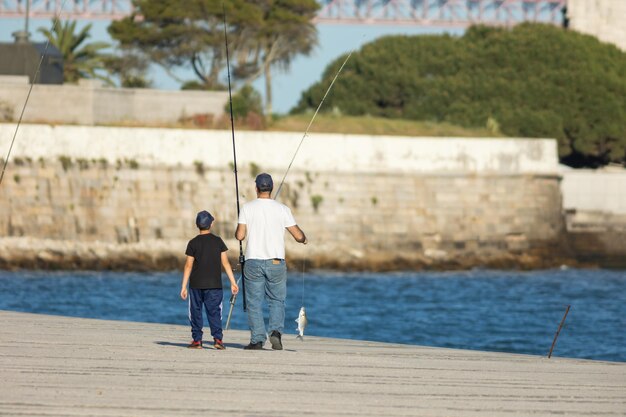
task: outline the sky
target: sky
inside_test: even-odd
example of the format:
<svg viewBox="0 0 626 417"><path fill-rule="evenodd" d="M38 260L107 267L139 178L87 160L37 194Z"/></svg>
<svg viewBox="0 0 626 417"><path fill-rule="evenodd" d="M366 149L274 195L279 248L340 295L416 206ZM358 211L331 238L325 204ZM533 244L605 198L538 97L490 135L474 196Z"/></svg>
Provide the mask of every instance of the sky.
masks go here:
<svg viewBox="0 0 626 417"><path fill-rule="evenodd" d="M275 68L273 74L273 107L275 113L284 114L297 104L302 92L320 79L326 66L336 58L380 37L387 35L402 34L412 35L416 34L439 33L463 34L459 29L444 30L439 28L404 25L388 25L384 26L360 25L318 24L318 45L310 55L297 57L286 72ZM178 90L181 84L158 66L151 66L148 76L153 82L153 88L171 90ZM24 28L23 19L13 19L1 18L0 23L0 42L14 42L11 33ZM93 23L90 41L103 41L114 44L107 32L108 21L91 21L81 20L78 25L79 29L89 23ZM51 19L30 19L29 30L32 41L43 42L44 38L36 29L40 27L52 27ZM175 71L176 76L185 80L196 79L190 68L181 68ZM253 82L253 86L264 96L264 81L262 77ZM226 83L226 74L223 81Z"/></svg>

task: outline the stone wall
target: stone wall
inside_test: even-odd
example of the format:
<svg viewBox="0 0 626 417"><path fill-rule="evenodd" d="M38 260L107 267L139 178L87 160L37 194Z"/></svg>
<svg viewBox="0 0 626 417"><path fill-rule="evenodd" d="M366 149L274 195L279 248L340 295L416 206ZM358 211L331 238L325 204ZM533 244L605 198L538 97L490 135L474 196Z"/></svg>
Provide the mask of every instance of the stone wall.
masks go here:
<svg viewBox="0 0 626 417"><path fill-rule="evenodd" d="M568 169L563 172L562 190L564 198L563 206L565 211L567 238L570 247L577 259L606 266L626 268L626 192L626 168L609 168L601 170L574 170Z"/></svg>
<svg viewBox="0 0 626 417"><path fill-rule="evenodd" d="M586 169L565 169L562 173L563 178L562 189L564 197L563 206L565 210L570 210L592 212L604 212L617 215L626 215L626 169L619 167L596 170Z"/></svg>
<svg viewBox="0 0 626 417"><path fill-rule="evenodd" d="M289 260L320 267L380 269L473 267L478 265L535 267L559 264L563 225L555 140L464 139L374 137L314 134L305 141L278 199L292 207L294 215L309 237L310 245L287 244ZM106 257L123 257L144 245L138 257L152 266L175 267L179 264L186 240L195 235L195 212L206 208L216 216L215 232L225 237L235 259L237 244L231 237L237 222L230 131L109 128L25 125L21 131L0 194L0 244L1 252L12 254L4 266L33 262L37 264L118 267L133 267L123 262L118 265ZM253 177L260 170L272 173L277 186L302 135L286 133L241 132L237 140L241 203L254 198ZM14 125L0 125L0 138L9 138ZM35 241L44 238L65 243L59 247ZM1 139L0 149L4 154L5 140Z"/></svg>
<svg viewBox="0 0 626 417"><path fill-rule="evenodd" d="M567 0L567 15L570 19L570 27L575 30L598 37L601 41L613 43L626 52L626 1L622 0Z"/></svg>
<svg viewBox="0 0 626 417"><path fill-rule="evenodd" d="M215 117L222 115L224 106L228 98L228 92L176 91L169 91L149 89L106 88L96 81L82 80L79 84L49 85L35 85L30 96L23 121L32 122L66 123L84 125L93 125L126 122L130 123L157 124L175 123L183 118L199 114L209 114ZM29 89L28 76L0 76L0 101L8 104L13 110L13 118L17 120L24 104Z"/></svg>

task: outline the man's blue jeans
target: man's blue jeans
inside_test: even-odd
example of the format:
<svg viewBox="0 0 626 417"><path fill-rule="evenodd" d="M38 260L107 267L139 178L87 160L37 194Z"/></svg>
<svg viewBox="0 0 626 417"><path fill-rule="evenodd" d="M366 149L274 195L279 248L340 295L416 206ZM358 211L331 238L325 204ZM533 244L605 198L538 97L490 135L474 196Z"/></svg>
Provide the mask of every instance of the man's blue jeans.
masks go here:
<svg viewBox="0 0 626 417"><path fill-rule="evenodd" d="M269 260L249 259L244 263L245 292L247 304L248 322L251 332L251 343L266 342L266 332L263 311L263 300L267 301L269 309L269 332L276 330L282 334L284 326L287 273L285 260L267 259Z"/></svg>

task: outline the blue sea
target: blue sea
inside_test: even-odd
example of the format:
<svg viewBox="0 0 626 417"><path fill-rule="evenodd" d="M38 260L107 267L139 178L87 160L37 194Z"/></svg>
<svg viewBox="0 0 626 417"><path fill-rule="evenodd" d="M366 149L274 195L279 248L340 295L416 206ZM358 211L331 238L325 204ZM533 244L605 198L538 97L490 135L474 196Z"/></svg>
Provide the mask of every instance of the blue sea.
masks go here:
<svg viewBox="0 0 626 417"><path fill-rule="evenodd" d="M343 273L323 271L306 272L291 271L289 275L285 334L295 334L295 319L302 304L306 307L309 321L306 334L311 335L454 348L547 355L567 305L571 307L553 353L554 356L615 361L626 361L626 271L566 269L525 272L478 270L463 272ZM112 272L92 272L0 271L0 309L80 317L187 325L187 303L179 298L181 272L136 273ZM244 330L248 327L239 296L233 315L232 328ZM227 315L229 291L225 290L224 323Z"/></svg>

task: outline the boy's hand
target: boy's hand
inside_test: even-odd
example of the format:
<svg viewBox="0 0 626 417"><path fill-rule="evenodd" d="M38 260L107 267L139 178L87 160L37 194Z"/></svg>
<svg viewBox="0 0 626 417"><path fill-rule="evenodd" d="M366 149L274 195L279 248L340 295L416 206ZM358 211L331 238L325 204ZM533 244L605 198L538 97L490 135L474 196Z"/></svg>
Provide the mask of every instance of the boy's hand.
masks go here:
<svg viewBox="0 0 626 417"><path fill-rule="evenodd" d="M231 291L234 295L238 294L239 290L239 288L236 282L232 282L231 285Z"/></svg>
<svg viewBox="0 0 626 417"><path fill-rule="evenodd" d="M180 297L184 300L188 299L187 298L188 293L187 288L182 288L180 293Z"/></svg>

